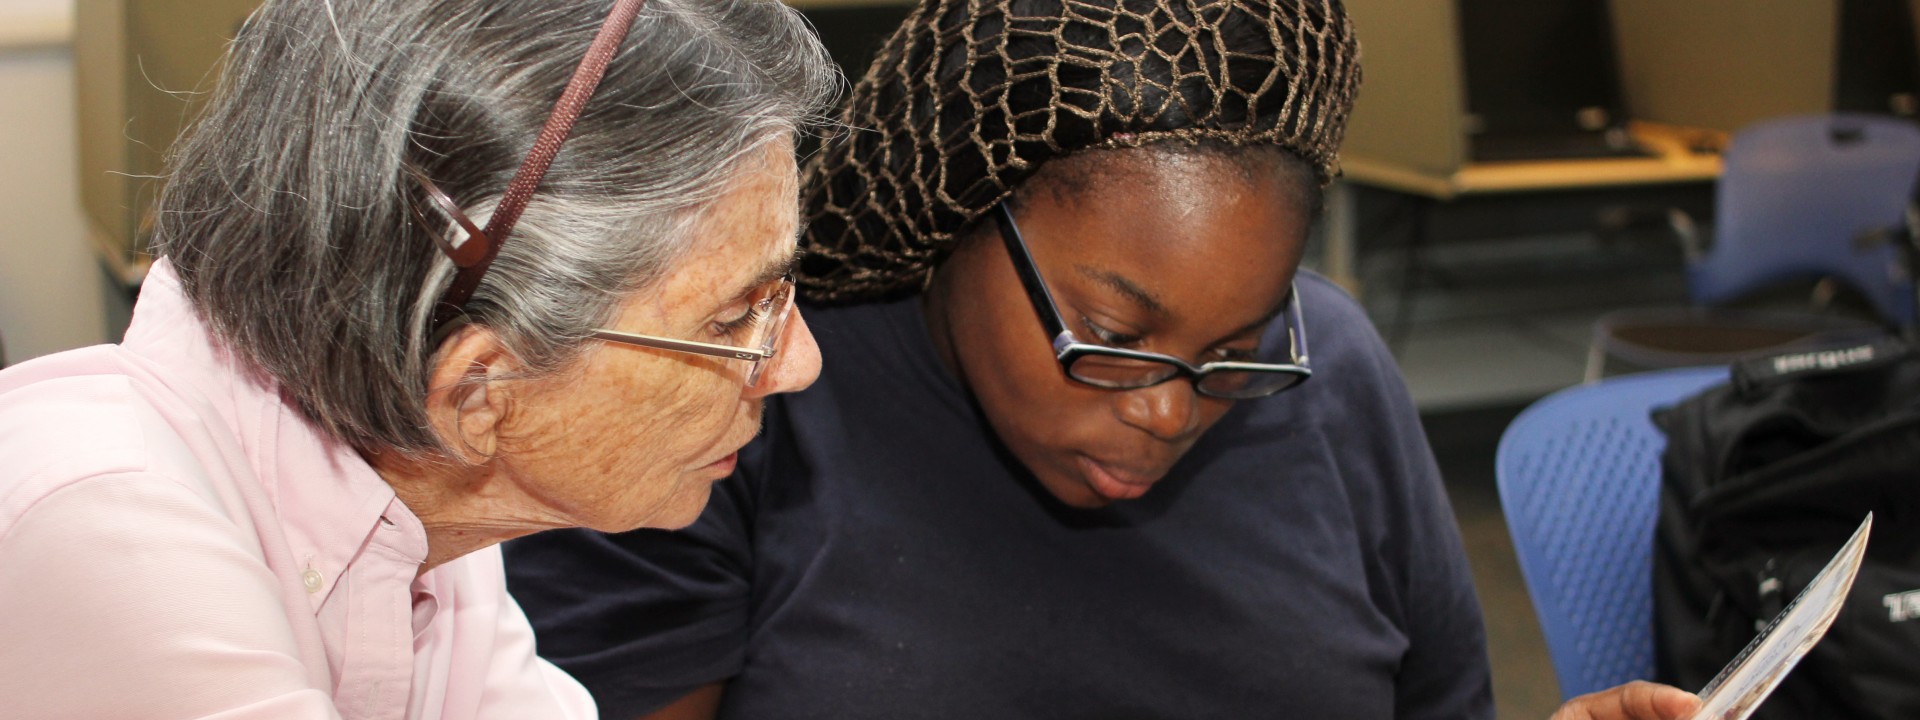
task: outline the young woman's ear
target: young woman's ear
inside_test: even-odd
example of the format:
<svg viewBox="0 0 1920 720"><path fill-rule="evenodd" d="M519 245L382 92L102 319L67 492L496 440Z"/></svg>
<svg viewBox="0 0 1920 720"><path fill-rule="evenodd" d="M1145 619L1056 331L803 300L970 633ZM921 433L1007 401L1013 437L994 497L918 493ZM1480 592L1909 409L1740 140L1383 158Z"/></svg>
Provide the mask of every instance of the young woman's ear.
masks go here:
<svg viewBox="0 0 1920 720"><path fill-rule="evenodd" d="M516 370L511 357L492 330L470 325L459 329L441 345L428 378L427 415L434 430L467 463L478 464L490 459L496 451L502 426L511 404L508 384L493 382Z"/></svg>

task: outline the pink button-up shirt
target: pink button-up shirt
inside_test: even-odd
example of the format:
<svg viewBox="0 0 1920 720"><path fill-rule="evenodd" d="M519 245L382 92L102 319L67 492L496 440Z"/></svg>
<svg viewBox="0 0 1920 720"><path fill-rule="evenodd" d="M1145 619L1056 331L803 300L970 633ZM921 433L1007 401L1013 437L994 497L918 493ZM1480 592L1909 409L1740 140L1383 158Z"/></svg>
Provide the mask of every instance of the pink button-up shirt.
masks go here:
<svg viewBox="0 0 1920 720"><path fill-rule="evenodd" d="M535 655L531 626L506 591L499 548L472 553L415 578L428 550L421 522L355 451L326 437L281 399L273 383L243 369L199 320L164 260L149 275L125 342L53 355L0 371L0 718L587 718L595 711L582 686Z"/></svg>

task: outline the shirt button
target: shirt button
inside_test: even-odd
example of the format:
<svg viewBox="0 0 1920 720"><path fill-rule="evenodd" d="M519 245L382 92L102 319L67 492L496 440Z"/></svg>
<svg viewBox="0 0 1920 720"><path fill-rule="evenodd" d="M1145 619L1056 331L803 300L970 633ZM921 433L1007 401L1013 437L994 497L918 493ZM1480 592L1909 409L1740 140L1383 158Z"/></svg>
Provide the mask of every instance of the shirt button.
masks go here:
<svg viewBox="0 0 1920 720"><path fill-rule="evenodd" d="M323 578L319 572L313 569L309 569L303 572L302 577L303 582L307 590L311 593L319 591L323 584Z"/></svg>

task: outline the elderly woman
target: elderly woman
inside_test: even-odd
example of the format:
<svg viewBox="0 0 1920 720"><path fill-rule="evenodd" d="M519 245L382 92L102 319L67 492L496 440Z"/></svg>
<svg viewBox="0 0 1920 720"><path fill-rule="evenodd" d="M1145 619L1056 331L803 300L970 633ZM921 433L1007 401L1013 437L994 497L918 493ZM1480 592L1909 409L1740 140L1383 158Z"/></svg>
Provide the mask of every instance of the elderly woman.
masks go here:
<svg viewBox="0 0 1920 720"><path fill-rule="evenodd" d="M807 386L818 372L818 349L790 303L798 205L791 138L829 103L838 80L801 18L773 0L467 0L270 0L238 33L217 95L174 155L154 226L159 253L124 343L50 356L0 372L0 717L532 718L593 716L591 699L579 685L535 656L530 626L505 591L497 542L548 528L676 528L694 520L757 426L765 397Z"/></svg>
<svg viewBox="0 0 1920 720"><path fill-rule="evenodd" d="M816 299L843 305L813 313L829 363L818 387L772 403L766 428L701 520L683 534L559 532L509 546L514 591L532 614L545 652L591 687L608 717L851 718L1249 718L1461 720L1493 717L1483 626L1454 519L1412 406L1389 356L1353 299L1298 266L1359 80L1357 43L1337 0L927 0L889 41L855 92L846 122L859 129L828 147L810 173L804 285ZM1641 684L1569 705L1567 718L1673 717L1690 707L1686 693Z"/></svg>

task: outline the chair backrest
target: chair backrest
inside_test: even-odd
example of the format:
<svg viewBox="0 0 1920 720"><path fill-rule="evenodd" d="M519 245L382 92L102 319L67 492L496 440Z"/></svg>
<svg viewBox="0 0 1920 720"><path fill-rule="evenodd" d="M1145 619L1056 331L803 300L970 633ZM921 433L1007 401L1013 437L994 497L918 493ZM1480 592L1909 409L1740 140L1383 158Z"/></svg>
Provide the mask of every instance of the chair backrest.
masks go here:
<svg viewBox="0 0 1920 720"><path fill-rule="evenodd" d="M1530 405L1503 433L1496 455L1496 474L1500 497L1524 577L1543 630L1563 695L1568 698L1653 676L1652 542L1658 507L1659 457L1666 441L1648 417L1652 409L1667 405L1727 379L1725 367L1678 369L1622 376L1562 391Z"/></svg>
<svg viewBox="0 0 1920 720"><path fill-rule="evenodd" d="M1725 153L1723 173L1719 182L1713 244L1689 269L1689 290L1695 304L1718 304L1768 284L1810 276L1836 277L1863 293L1885 319L1902 327L1914 325L1916 314L1913 284L1904 271L1895 243L1903 241L1906 216L1920 173L1920 127L1908 120L1861 114L1840 113L1789 117L1756 123L1736 133ZM1895 231L1880 242L1861 244L1861 236L1878 231Z"/></svg>

